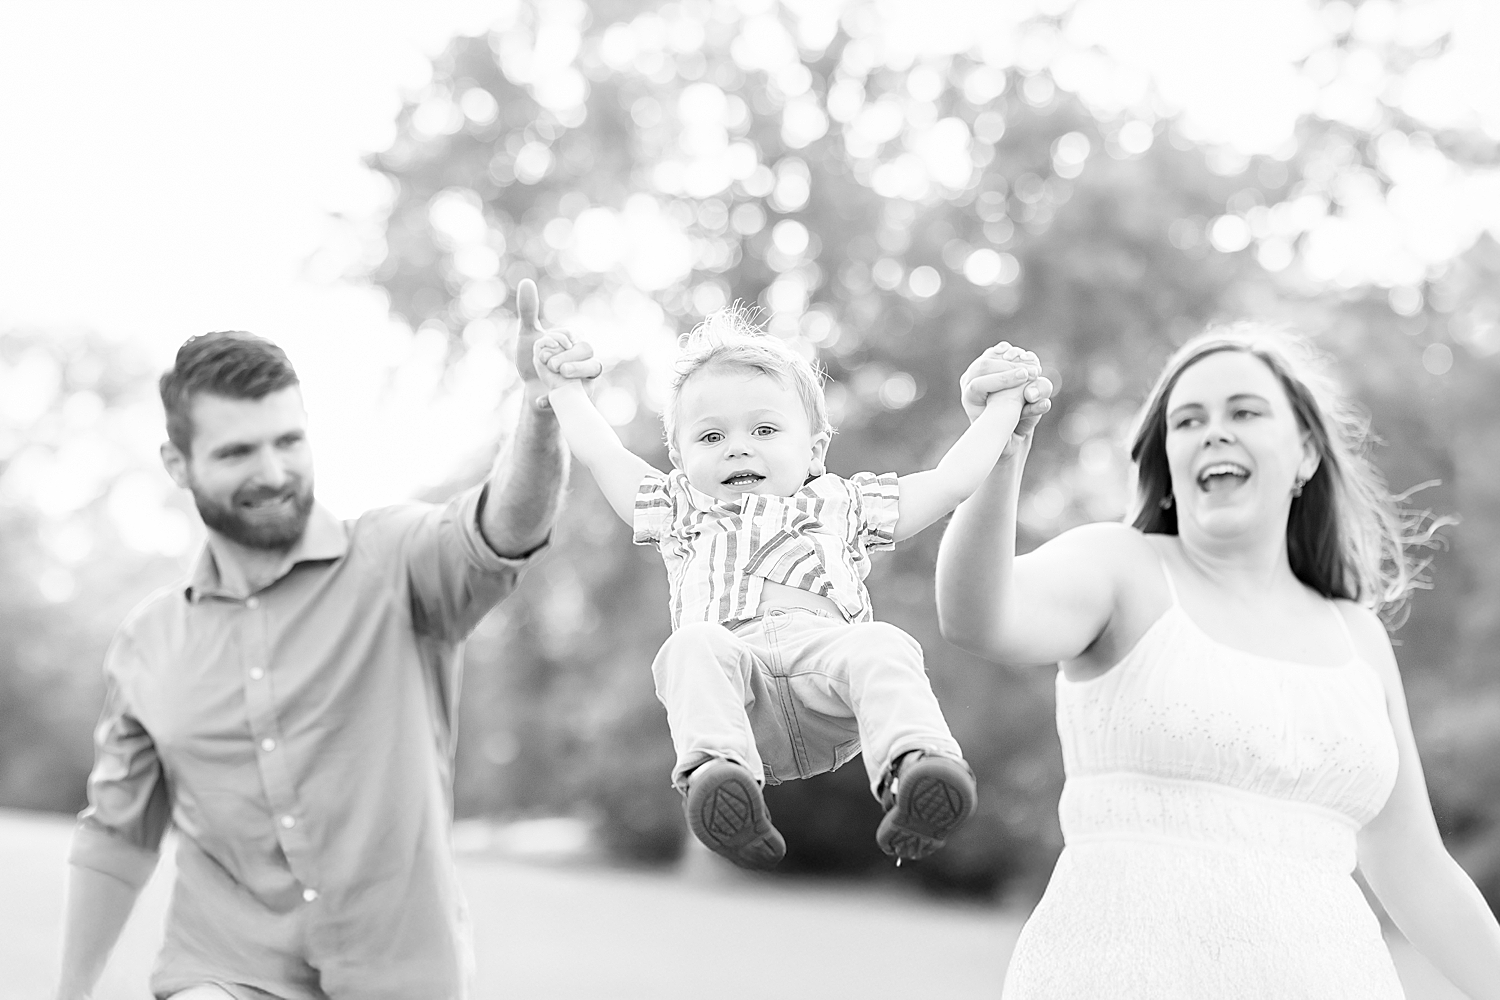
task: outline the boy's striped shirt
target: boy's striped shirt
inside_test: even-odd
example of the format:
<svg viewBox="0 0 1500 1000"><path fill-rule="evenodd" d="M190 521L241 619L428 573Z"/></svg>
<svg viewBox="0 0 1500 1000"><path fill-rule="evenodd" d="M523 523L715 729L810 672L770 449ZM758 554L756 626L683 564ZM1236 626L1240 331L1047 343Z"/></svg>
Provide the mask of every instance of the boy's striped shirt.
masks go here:
<svg viewBox="0 0 1500 1000"><path fill-rule="evenodd" d="M829 473L810 481L790 497L747 494L737 501L721 501L692 487L681 469L666 474L654 470L643 477L635 499L633 541L657 545L667 567L673 630L688 622L730 623L755 616L766 580L831 598L849 622L872 620L869 596L862 582L870 567L868 552L893 548L899 496L896 474L859 473L848 480Z"/></svg>

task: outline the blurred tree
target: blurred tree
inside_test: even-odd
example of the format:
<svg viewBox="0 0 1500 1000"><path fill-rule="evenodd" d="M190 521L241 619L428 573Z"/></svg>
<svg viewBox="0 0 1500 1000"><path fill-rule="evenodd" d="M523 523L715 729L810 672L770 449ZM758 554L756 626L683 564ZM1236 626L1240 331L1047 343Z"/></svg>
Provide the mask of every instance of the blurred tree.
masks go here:
<svg viewBox="0 0 1500 1000"><path fill-rule="evenodd" d="M631 447L664 465L657 412L675 337L707 312L738 298L761 306L769 328L819 356L832 374L828 392L839 433L829 459L834 472L926 467L964 426L954 397L958 373L983 349L1002 337L1034 347L1052 367L1060 391L1032 454L1021 514L1024 547L1080 521L1122 516L1129 496L1123 432L1166 354L1211 319L1251 315L1287 321L1319 335L1392 443L1379 457L1397 490L1440 477L1421 502L1470 518L1435 564L1436 590L1418 597L1400 637L1438 810L1457 849L1496 899L1500 843L1500 685L1487 665L1500 634L1500 577L1492 566L1500 520L1494 392L1500 329L1494 236L1475 230L1447 256L1363 273L1331 250L1353 212L1400 205L1416 168L1437 157L1457 171L1494 161L1494 144L1473 131L1425 129L1390 100L1358 113L1307 115L1294 142L1274 156L1251 157L1190 139L1150 98L1111 108L1062 85L1099 53L1068 50L1064 15L1029 15L998 36L924 56L890 35L880 4L851 2L832 18L792 1L750 13L728 3L519 3L487 37L455 39L399 115L397 140L369 163L395 184L382 261L370 275L412 327L449 335L456 349L503 341L514 322L505 305L521 277L539 280L547 322L572 327L613 363L595 397ZM652 697L648 664L668 628L656 555L633 547L586 476L579 477L551 558L471 647L471 660L499 659L499 670L471 670L461 748L460 811L586 811L628 855L670 857L681 837L664 720ZM878 613L921 640L939 696L982 781L980 816L951 846L909 876L960 891L1036 890L1060 842L1054 807L1062 773L1051 721L1051 676L983 664L943 644L935 624L931 578L937 531L877 561L870 583ZM859 767L769 792L793 869L867 873L889 866L870 846L875 814ZM1303 67L1315 82L1373 58L1393 79L1442 52L1442 38L1374 43L1346 24Z"/></svg>
<svg viewBox="0 0 1500 1000"><path fill-rule="evenodd" d="M90 736L102 696L102 657L117 624L150 586L163 584L182 567L172 556L185 550L191 533L186 515L164 502L171 483L148 468L154 457L138 453L138 421L160 419L151 405L153 383L144 363L125 346L94 335L15 331L0 333L0 609L0 806L77 811L84 803L84 781L93 760Z"/></svg>

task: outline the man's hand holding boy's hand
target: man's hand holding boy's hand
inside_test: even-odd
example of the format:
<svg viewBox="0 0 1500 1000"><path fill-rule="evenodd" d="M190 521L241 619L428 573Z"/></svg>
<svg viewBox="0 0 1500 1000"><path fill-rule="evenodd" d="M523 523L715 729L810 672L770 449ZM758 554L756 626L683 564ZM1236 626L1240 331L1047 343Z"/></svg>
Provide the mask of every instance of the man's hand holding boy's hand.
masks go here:
<svg viewBox="0 0 1500 1000"><path fill-rule="evenodd" d="M537 290L534 281L523 279L517 289L517 308L519 320L516 348L516 366L527 386L527 394L541 410L548 407L546 393L569 381L592 379L602 373L602 365L594 358L591 346L582 341L575 341L565 332L543 330L539 324Z"/></svg>
<svg viewBox="0 0 1500 1000"><path fill-rule="evenodd" d="M568 333L561 331L548 331L541 334L534 343L532 359L537 378L547 392L572 382L580 382L597 376L601 369L600 363L592 358L592 349L583 341L575 341Z"/></svg>

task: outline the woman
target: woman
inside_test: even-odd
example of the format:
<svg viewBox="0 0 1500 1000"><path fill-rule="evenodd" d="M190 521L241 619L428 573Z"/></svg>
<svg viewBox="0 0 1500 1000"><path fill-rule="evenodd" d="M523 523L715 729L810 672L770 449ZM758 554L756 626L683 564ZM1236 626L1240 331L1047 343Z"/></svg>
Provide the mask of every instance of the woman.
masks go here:
<svg viewBox="0 0 1500 1000"><path fill-rule="evenodd" d="M1139 492L1133 524L1098 523L1069 530L1025 556L1015 557L1016 507L1029 434L1019 437L980 492L959 508L942 542L937 571L938 608L945 637L994 661L1058 664L1057 715L1067 775L1059 810L1066 844L1045 894L1020 935L1005 986L1005 998L1400 998L1403 993L1375 917L1351 876L1356 863L1398 926L1426 957L1473 1000L1500 1000L1500 928L1476 888L1440 843L1412 735L1399 672L1377 609L1400 600L1413 583L1398 515L1363 453L1364 431L1319 369L1305 342L1247 323L1201 335L1174 354L1148 397L1132 445ZM988 391L983 357L963 377L970 414Z"/></svg>

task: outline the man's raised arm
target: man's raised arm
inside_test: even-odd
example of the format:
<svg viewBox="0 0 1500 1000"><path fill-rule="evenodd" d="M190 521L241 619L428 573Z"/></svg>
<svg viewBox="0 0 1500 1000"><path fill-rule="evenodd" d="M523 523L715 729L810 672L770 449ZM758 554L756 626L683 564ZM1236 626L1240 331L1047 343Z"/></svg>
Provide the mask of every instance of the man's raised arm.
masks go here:
<svg viewBox="0 0 1500 1000"><path fill-rule="evenodd" d="M501 556L518 557L532 552L547 540L559 510L567 466L567 453L556 418L547 401L547 392L532 364L533 345L540 335L537 288L530 279L523 280L516 291L519 322L514 361L523 380L524 399L516 432L494 466L480 523L484 537L494 551ZM566 373L569 378L594 378L603 370L586 343L578 343L565 354Z"/></svg>

